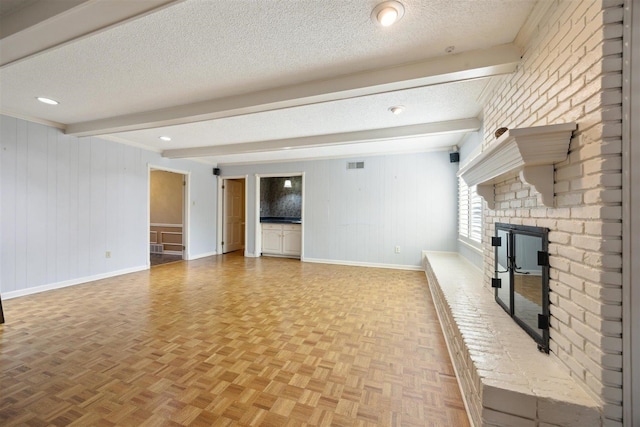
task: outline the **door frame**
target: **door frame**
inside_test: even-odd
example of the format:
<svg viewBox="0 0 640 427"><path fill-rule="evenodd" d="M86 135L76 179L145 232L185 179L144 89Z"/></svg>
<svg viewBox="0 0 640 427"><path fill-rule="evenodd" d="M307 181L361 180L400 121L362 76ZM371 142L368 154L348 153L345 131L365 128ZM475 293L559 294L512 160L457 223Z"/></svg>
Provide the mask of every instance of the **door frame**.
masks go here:
<svg viewBox="0 0 640 427"><path fill-rule="evenodd" d="M254 256L259 258L262 254L261 247L261 234L260 211L260 182L261 178L268 178L275 177L284 178L298 176L302 176L301 195L301 249L300 260L304 262L305 236L305 172L293 172L289 173L272 173L256 174L255 190L255 217Z"/></svg>
<svg viewBox="0 0 640 427"><path fill-rule="evenodd" d="M147 180L147 211L146 220L147 218L146 235L147 268L150 268L150 252L149 235L151 223L150 215L151 193L151 174L152 170L158 170L175 173L183 175L185 181L183 193L183 219L182 230L183 230L182 239L184 248L182 256L184 260L191 260L189 247L190 239L190 229L189 225L190 213L190 190L191 172L189 171L171 168L165 166L148 163Z"/></svg>
<svg viewBox="0 0 640 427"><path fill-rule="evenodd" d="M223 202L223 185L225 180L235 180L242 179L245 181L244 190L244 214L245 218L244 237L244 256L251 256L248 252L247 238L248 234L248 191L247 187L248 181L248 175L234 175L232 176L217 176L217 222L216 253L222 256L223 252L222 242L224 237L223 226L224 209Z"/></svg>
<svg viewBox="0 0 640 427"><path fill-rule="evenodd" d="M622 157L623 179L622 184L623 200L622 204L623 248L622 284L623 332L623 426L628 427L640 424L640 262L640 214L640 198L631 196L640 192L638 185L640 181L640 122L630 118L640 116L640 3L628 0L624 3L623 30L623 76Z"/></svg>

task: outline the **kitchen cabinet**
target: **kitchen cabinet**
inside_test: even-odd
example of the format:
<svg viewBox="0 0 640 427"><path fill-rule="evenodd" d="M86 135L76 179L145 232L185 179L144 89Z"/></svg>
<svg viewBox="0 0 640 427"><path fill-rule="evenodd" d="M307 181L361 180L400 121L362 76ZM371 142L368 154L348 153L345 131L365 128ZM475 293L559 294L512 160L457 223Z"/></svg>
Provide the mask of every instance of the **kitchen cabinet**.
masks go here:
<svg viewBox="0 0 640 427"><path fill-rule="evenodd" d="M301 254L301 226L292 224L282 225L282 243L283 246L282 251L283 255L294 256L299 257Z"/></svg>
<svg viewBox="0 0 640 427"><path fill-rule="evenodd" d="M262 255L270 255L294 257L300 257L301 253L301 224L278 224L262 223Z"/></svg>
<svg viewBox="0 0 640 427"><path fill-rule="evenodd" d="M282 254L282 224L262 224L262 254Z"/></svg>

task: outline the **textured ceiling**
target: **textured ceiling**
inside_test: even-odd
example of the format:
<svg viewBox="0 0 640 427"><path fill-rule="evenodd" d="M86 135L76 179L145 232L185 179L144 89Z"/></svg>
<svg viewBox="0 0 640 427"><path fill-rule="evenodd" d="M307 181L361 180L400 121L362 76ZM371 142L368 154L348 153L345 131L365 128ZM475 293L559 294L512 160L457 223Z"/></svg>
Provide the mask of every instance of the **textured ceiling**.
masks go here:
<svg viewBox="0 0 640 427"><path fill-rule="evenodd" d="M481 110L476 100L487 82L487 78L367 96L319 104L313 104L300 107L238 116L191 124L120 133L116 136L161 149L208 146L300 137L325 134L330 134L452 120L459 118L476 117ZM387 108L401 104L407 108L402 115L393 115ZM168 142L160 141L159 136L169 136L173 139Z"/></svg>
<svg viewBox="0 0 640 427"><path fill-rule="evenodd" d="M0 106L5 113L55 122L66 125L177 106L307 82L323 80L358 72L382 69L444 56L446 47L455 45L455 53L487 48L513 42L535 4L535 0L402 0L406 11L403 19L392 27L382 28L371 23L370 14L377 1L346 0L268 0L187 0L78 39L0 69ZM477 99L486 79L376 94L164 128L119 133L116 137L160 149L236 143L342 132L474 117L480 112ZM407 112L399 117L388 114L387 107L398 104L407 105ZM55 108L35 102L35 96L46 96L61 101ZM175 138L168 144L158 141L158 135L169 133Z"/></svg>

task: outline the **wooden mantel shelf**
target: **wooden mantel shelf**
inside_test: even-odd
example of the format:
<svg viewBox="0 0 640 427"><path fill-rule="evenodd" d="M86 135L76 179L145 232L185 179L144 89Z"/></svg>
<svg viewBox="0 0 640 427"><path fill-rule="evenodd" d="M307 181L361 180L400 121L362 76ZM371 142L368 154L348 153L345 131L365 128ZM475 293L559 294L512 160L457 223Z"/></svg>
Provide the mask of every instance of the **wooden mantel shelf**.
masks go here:
<svg viewBox="0 0 640 427"><path fill-rule="evenodd" d="M495 208L495 197L494 184L510 173L519 172L522 181L534 187L542 195L542 203L546 206L552 207L554 203L554 164L566 159L572 134L577 127L575 123L553 125L514 129L507 130L494 144L463 166L458 173L464 180L468 186L477 185L477 193L485 199L490 210Z"/></svg>

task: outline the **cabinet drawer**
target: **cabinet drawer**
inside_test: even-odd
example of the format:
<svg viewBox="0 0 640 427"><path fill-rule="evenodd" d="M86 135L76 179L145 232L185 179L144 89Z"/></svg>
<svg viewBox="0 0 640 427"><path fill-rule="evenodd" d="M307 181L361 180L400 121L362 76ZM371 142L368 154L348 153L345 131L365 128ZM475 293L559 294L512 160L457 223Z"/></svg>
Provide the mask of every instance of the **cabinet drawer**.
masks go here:
<svg viewBox="0 0 640 427"><path fill-rule="evenodd" d="M301 229L301 225L299 224L284 224L283 223L282 228L284 231L300 231Z"/></svg>
<svg viewBox="0 0 640 427"><path fill-rule="evenodd" d="M262 229L265 230L282 230L282 225L280 224L274 224L266 223L262 223Z"/></svg>

